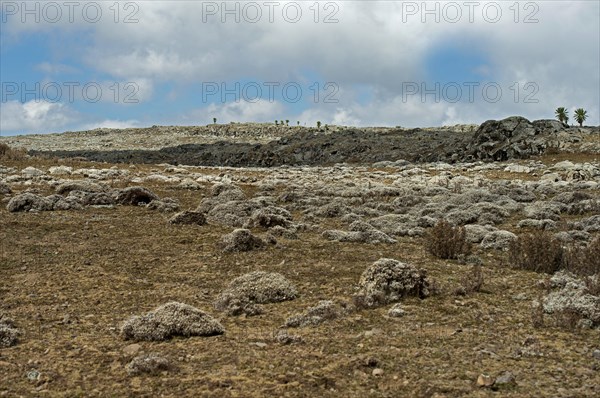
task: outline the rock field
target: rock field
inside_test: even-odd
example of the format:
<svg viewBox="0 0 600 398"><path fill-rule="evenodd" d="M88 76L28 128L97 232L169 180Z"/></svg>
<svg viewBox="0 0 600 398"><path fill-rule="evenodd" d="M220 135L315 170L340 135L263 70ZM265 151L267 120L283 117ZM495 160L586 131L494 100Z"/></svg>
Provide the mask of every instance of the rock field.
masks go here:
<svg viewBox="0 0 600 398"><path fill-rule="evenodd" d="M159 127L118 131L101 130L46 136L1 137L0 142L32 151L21 159L0 159L0 241L0 396L50 395L231 396L408 396L441 397L476 396L600 396L600 290L598 256L588 256L586 274L565 269L552 274L514 268L511 253L525 234L544 233L571 253L597 251L600 232L600 129L567 127L552 121L535 121L515 117L474 126L419 130L329 127L325 130L248 124L191 128ZM441 260L426 251L433 230L442 219L462 232L470 253Z"/></svg>

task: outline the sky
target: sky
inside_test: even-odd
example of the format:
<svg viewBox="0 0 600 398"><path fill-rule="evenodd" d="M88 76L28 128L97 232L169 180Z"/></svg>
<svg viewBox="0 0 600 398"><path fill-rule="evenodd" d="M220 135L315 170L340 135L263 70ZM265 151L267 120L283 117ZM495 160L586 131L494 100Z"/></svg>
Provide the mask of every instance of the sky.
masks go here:
<svg viewBox="0 0 600 398"><path fill-rule="evenodd" d="M0 135L9 135L162 125L207 125L216 118L218 123L287 121L313 127L316 123L341 125L422 127L474 123L517 115L533 120L553 118L556 107L566 106L573 122L573 110L581 107L588 111L587 125L600 125L600 1L214 1L0 1Z"/></svg>

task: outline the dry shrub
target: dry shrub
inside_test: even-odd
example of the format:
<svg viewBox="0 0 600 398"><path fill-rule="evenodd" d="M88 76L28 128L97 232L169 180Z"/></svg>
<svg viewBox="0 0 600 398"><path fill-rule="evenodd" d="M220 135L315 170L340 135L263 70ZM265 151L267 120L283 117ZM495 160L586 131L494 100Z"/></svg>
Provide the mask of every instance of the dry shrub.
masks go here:
<svg viewBox="0 0 600 398"><path fill-rule="evenodd" d="M565 252L559 241L554 238L551 234L545 231L536 231L536 232L522 235L516 240L509 245L509 261L514 267L537 272L552 274L563 268L564 268Z"/></svg>
<svg viewBox="0 0 600 398"><path fill-rule="evenodd" d="M580 275L594 275L600 273L600 235L594 239L585 247L573 246L568 249L565 261L565 268L574 273Z"/></svg>
<svg viewBox="0 0 600 398"><path fill-rule="evenodd" d="M25 158L26 156L26 151L23 149L15 149L4 143L0 143L0 159L7 160L21 160Z"/></svg>
<svg viewBox="0 0 600 398"><path fill-rule="evenodd" d="M455 259L462 255L466 255L470 253L471 249L471 244L467 241L465 228L461 226L454 226L444 220L440 220L429 232L425 239L425 248L433 255L442 259Z"/></svg>

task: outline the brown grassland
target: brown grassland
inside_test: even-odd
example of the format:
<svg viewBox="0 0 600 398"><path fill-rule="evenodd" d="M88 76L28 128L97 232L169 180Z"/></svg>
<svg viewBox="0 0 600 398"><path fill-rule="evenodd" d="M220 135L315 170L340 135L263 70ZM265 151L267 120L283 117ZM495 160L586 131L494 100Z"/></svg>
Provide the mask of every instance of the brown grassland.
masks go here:
<svg viewBox="0 0 600 398"><path fill-rule="evenodd" d="M317 232L302 232L297 240L278 239L278 245L246 253L221 253L216 242L232 228L211 225L181 226L166 223L168 216L142 207L89 208L79 211L9 213L3 204L0 208L0 310L12 318L21 333L18 345L0 349L0 396L25 396L256 397L260 396L305 397L486 397L599 396L600 390L598 363L590 353L600 345L599 330L568 330L547 318L542 326L533 323L531 304L544 290L538 286L544 275L509 268L504 252L481 252L484 283L480 290L460 297L453 293L473 267L431 256L423 246L423 238L401 237L396 245L378 245L328 242ZM387 317L389 306L353 312L343 318L314 327L288 330L302 337L302 342L283 346L272 338L287 318L325 299L350 300L360 276L367 266L384 256L424 267L439 286L439 293L425 299L411 298L403 300L404 318ZM171 300L190 304L217 317L226 329L224 336L177 338L163 342L140 342L140 352L156 352L168 358L175 368L155 375L129 376L125 370L132 343L119 337L119 327L128 317L145 313ZM300 296L296 300L266 305L264 314L253 317L227 317L211 307L218 293L235 277L254 270L279 272L295 284ZM209 191L209 184L199 191L175 190L161 183L143 183L160 196L179 198L182 209L194 209ZM475 385L480 373L494 377L508 370L516 376L516 386L498 391ZM46 167L57 163L53 159L3 159L2 165ZM111 164L90 164L71 160L60 164L106 168ZM322 220L322 227L341 227L336 220ZM33 369L41 373L36 381L26 377ZM255 187L239 184L249 196ZM150 171L154 166L144 164L137 169ZM237 175L261 172L240 170ZM52 194L44 185L42 194Z"/></svg>

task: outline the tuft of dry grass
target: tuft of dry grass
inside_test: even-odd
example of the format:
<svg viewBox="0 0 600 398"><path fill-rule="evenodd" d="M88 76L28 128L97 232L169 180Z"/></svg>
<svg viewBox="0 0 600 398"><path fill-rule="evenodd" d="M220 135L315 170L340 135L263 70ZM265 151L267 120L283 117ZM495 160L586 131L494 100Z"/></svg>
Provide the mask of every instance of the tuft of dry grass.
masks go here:
<svg viewBox="0 0 600 398"><path fill-rule="evenodd" d="M459 295L467 295L473 293L479 292L482 290L484 283L484 277L481 265L479 264L474 264L470 269L467 275L462 278L460 287L454 292Z"/></svg>
<svg viewBox="0 0 600 398"><path fill-rule="evenodd" d="M463 226L454 226L444 220L440 220L429 232L425 239L424 244L427 251L433 255L442 259L456 259L462 255L468 255L471 251L471 245L466 239L466 232Z"/></svg>

